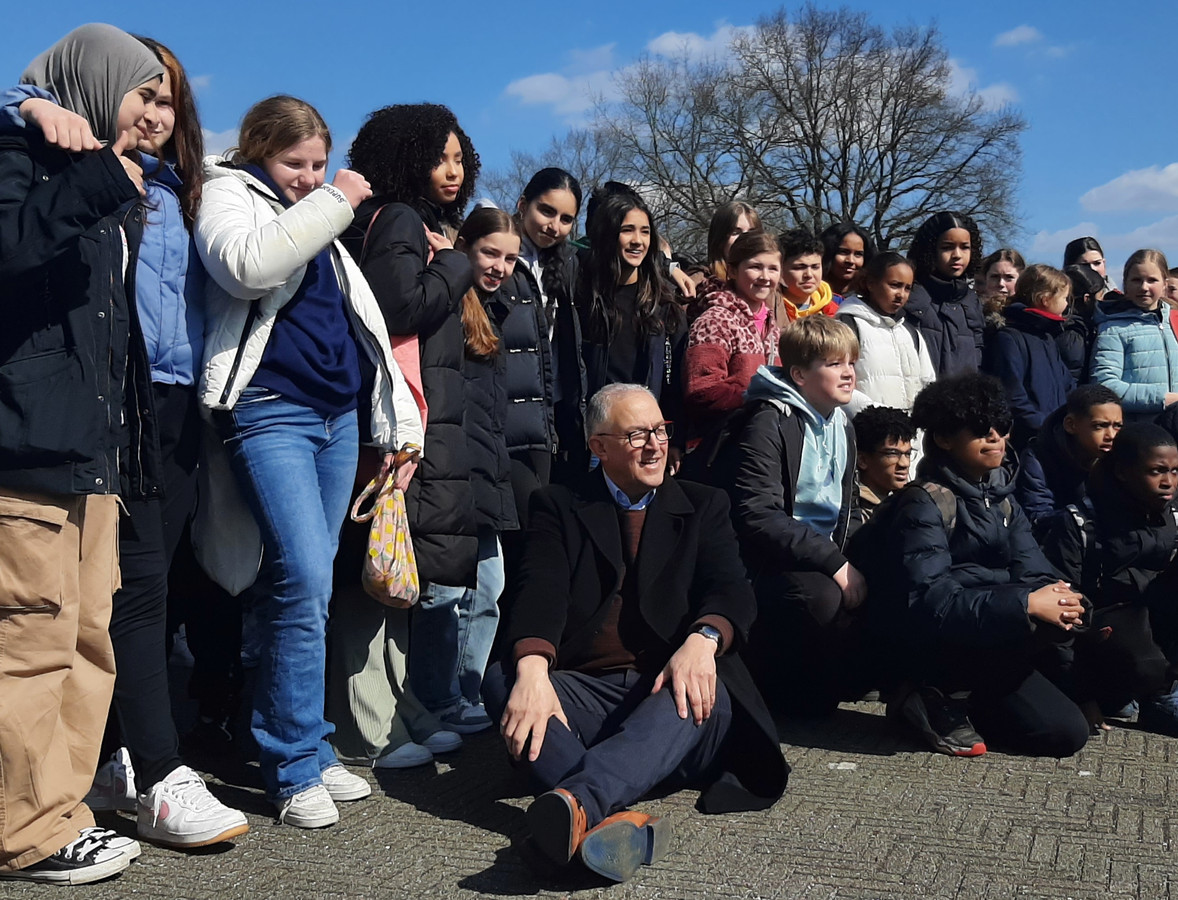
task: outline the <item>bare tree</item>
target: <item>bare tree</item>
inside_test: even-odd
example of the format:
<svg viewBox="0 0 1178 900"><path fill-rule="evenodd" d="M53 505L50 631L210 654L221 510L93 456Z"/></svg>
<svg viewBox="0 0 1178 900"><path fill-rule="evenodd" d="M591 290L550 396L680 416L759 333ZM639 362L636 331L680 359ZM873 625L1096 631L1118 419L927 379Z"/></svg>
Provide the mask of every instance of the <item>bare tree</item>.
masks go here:
<svg viewBox="0 0 1178 900"><path fill-rule="evenodd" d="M711 59L647 57L616 74L617 99L599 103L591 127L570 132L539 157L513 156L514 168L533 169L540 162L572 165L590 186L608 177L627 181L644 193L677 248L701 247L713 208L733 198L749 200L772 227L806 224L817 229L843 219L866 226L881 247L903 247L924 217L945 208L974 215L986 233L1005 236L1018 229L1015 195L1021 164L1019 141L1026 120L1012 107L990 108L973 88L955 92L947 53L935 27L883 30L866 13L805 7L793 18L783 9L735 36L728 52Z"/></svg>

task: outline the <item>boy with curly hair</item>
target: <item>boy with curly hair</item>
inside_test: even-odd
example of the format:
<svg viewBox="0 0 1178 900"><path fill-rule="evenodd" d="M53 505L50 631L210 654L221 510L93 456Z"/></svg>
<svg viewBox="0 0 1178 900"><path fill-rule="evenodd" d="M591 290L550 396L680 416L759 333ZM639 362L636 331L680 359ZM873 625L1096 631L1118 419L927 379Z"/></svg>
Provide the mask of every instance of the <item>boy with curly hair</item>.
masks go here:
<svg viewBox="0 0 1178 900"><path fill-rule="evenodd" d="M924 455L918 467L918 479L859 531L848 554L869 580L873 642L888 651L888 674L896 686L888 701L889 716L921 735L937 751L958 757L985 754L988 740L1022 754L1064 757L1077 752L1088 739L1088 725L1081 710L1037 667L1057 650L1083 615L1082 597L1061 581L1034 540L1029 521L1010 496L1013 488L1003 464L1012 415L996 379L969 373L936 382L919 393L913 411L913 423L924 431Z"/></svg>

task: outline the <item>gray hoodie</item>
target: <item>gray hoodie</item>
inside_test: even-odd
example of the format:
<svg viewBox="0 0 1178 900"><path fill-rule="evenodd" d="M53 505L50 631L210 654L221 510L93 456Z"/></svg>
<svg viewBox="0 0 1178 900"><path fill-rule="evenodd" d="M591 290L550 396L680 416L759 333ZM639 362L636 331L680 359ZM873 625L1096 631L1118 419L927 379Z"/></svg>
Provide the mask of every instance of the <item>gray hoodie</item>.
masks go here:
<svg viewBox="0 0 1178 900"><path fill-rule="evenodd" d="M785 414L797 414L804 424L802 457L799 464L799 475L793 505L793 518L805 524L821 535L832 537L838 522L842 499L842 481L847 462L846 416L842 408L836 408L829 417L823 417L802 395L781 367L761 366L754 375L745 396L746 400L760 399L770 401Z"/></svg>

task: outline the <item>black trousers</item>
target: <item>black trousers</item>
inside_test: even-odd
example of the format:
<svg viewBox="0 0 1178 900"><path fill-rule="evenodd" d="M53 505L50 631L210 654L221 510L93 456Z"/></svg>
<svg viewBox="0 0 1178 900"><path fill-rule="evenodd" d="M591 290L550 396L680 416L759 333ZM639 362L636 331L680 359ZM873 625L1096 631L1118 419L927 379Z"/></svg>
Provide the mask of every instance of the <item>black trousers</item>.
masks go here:
<svg viewBox="0 0 1178 900"><path fill-rule="evenodd" d="M128 747L141 791L158 782L180 764L176 729L172 716L167 674L167 630L168 574L171 561L194 506L199 429L195 387L155 384L153 390L162 453L164 488L163 498L126 502L129 515L121 521L119 546L122 587L114 596L109 629L116 661L116 681L104 749L108 755L121 743Z"/></svg>
<svg viewBox="0 0 1178 900"><path fill-rule="evenodd" d="M842 609L842 591L830 576L812 570L760 575L753 583L759 610L746 647L741 653L770 709L797 712L824 712L834 707L839 700L860 696L871 687L860 616Z"/></svg>
<svg viewBox="0 0 1178 900"><path fill-rule="evenodd" d="M651 696L654 677L631 671L594 675L570 671L553 671L549 675L570 726L566 728L556 717L550 718L539 757L534 763L522 758L540 792L560 787L573 793L584 807L590 828L610 814L634 803L659 783L678 788L704 779L717 768L721 747L731 725L732 709L728 691L717 681L716 702L709 718L697 726L691 717L680 719L668 687ZM514 670L507 673L499 662L487 668L482 691L489 714L497 721L501 718L514 682Z"/></svg>

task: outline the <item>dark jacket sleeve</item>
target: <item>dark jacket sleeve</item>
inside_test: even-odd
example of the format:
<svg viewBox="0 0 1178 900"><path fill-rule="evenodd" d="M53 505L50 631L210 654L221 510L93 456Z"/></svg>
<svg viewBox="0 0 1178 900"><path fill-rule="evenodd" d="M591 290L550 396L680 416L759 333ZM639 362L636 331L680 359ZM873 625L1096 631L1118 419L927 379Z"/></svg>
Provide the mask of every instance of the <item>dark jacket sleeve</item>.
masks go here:
<svg viewBox="0 0 1178 900"><path fill-rule="evenodd" d="M1044 535L1041 546L1046 558L1068 583L1079 587L1086 596L1093 597L1096 585L1083 584L1083 534L1080 526L1071 514L1063 514L1053 518L1048 529Z"/></svg>
<svg viewBox="0 0 1178 900"><path fill-rule="evenodd" d="M0 144L0 279L15 277L52 262L69 244L104 218L138 197L138 193L115 154L109 149L73 156L59 171L39 174L22 138L9 138Z"/></svg>
<svg viewBox="0 0 1178 900"><path fill-rule="evenodd" d="M1046 476L1036 448L1032 446L1023 453L1017 478L1015 494L1020 505L1033 526L1051 515L1055 510L1055 498L1047 482Z"/></svg>
<svg viewBox="0 0 1178 900"><path fill-rule="evenodd" d="M506 645L509 655L517 642L530 638L538 638L559 648L567 619L572 565L569 542L565 532L565 525L557 499L557 492L567 492L564 487L550 486L533 492L529 505L528 526L523 544L523 556L514 582L517 586L511 608Z"/></svg>
<svg viewBox="0 0 1178 900"><path fill-rule="evenodd" d="M1041 411L1033 401L1027 389L1028 349L1027 344L1012 333L1011 328L1007 327L996 332L991 339L993 343L992 352L987 356L991 373L1001 381L1014 419L1021 424L1020 433L1033 434L1041 427L1046 414L1054 410Z"/></svg>
<svg viewBox="0 0 1178 900"><path fill-rule="evenodd" d="M735 635L734 647L747 640L749 629L756 615L756 601L740 557L739 547L731 521L729 499L722 490L707 489L706 502L697 506L700 540L691 590L694 601L690 624L712 616L721 616L731 624ZM726 645L722 651L727 654L732 648ZM694 494L693 501L699 502Z"/></svg>
<svg viewBox="0 0 1178 900"><path fill-rule="evenodd" d="M945 525L933 498L924 490L908 490L899 497L891 540L900 564L901 589L907 596L910 621L916 632L946 641L976 647L1000 647L1011 641L1024 639L1032 628L1027 612L1028 586L1019 583L967 588L955 578Z"/></svg>
<svg viewBox="0 0 1178 900"><path fill-rule="evenodd" d="M1012 559L1011 572L1011 579L1034 590L1053 583L1059 580L1059 574L1044 554L1033 533L1030 521L1016 502L1011 503L1011 516L1008 528Z"/></svg>
<svg viewBox="0 0 1178 900"><path fill-rule="evenodd" d="M363 270L382 310L390 333L395 335L428 334L437 329L449 316L458 312L464 294L471 287L472 279L469 262L464 254L455 250L442 250L427 264L428 248L422 219L411 207L397 203L383 209L372 229L365 252Z"/></svg>
<svg viewBox="0 0 1178 900"><path fill-rule="evenodd" d="M983 357L985 330L985 317L981 302L977 294L971 290L967 294L963 301L963 311L967 325L972 331L976 354L975 361L977 368L979 368Z"/></svg>
<svg viewBox="0 0 1178 900"><path fill-rule="evenodd" d="M747 420L737 439L735 475L731 490L736 526L750 574L763 568L819 571L832 576L847 562L838 546L829 538L818 533L792 516L794 484L786 484L787 450L778 420L781 415L775 406L763 404Z"/></svg>

